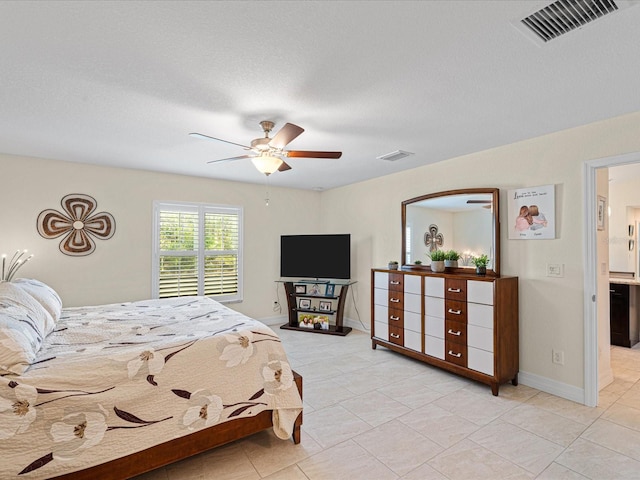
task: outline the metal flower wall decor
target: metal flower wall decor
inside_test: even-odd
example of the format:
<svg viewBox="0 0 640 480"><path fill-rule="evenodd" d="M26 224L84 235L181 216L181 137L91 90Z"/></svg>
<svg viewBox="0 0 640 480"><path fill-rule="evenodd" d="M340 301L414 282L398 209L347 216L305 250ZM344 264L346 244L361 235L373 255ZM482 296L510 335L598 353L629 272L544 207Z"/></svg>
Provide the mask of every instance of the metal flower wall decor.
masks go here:
<svg viewBox="0 0 640 480"><path fill-rule="evenodd" d="M63 209L66 214L52 209L43 210L37 217L37 228L40 235L48 239L53 239L65 235L59 245L60 251L66 255L75 256L83 256L90 255L96 248L94 237L103 240L111 238L115 232L115 219L111 214L104 212L93 214L97 206L96 200L90 196L82 194L69 194L62 198L61 203Z"/></svg>
<svg viewBox="0 0 640 480"><path fill-rule="evenodd" d="M438 246L442 247L444 243L444 237L442 233L438 233L438 226L434 224L431 224L428 231L424 235L424 242L427 247L429 247L429 251L432 252L437 250Z"/></svg>

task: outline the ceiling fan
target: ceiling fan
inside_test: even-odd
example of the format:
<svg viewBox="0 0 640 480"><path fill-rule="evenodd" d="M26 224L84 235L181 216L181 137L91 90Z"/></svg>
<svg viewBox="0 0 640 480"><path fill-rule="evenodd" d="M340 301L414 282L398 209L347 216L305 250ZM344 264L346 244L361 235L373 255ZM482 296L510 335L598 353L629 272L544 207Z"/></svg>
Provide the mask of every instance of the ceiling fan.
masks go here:
<svg viewBox="0 0 640 480"><path fill-rule="evenodd" d="M258 170L268 176L275 171L285 171L292 168L282 159L288 157L325 158L339 159L343 152L287 150L283 149L302 133L304 129L288 122L270 139L269 134L275 125L272 121L263 120L260 124L266 136L252 140L250 146L244 145L198 133L190 133L189 135L194 137L219 141L239 146L252 152L250 154L210 161L206 163L226 162L250 158Z"/></svg>

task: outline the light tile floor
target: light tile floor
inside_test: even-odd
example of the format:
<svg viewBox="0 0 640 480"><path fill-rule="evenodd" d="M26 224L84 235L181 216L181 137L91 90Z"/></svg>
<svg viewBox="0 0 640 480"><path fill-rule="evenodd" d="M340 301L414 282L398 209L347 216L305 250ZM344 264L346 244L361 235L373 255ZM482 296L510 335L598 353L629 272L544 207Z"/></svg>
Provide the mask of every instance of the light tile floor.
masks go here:
<svg viewBox="0 0 640 480"><path fill-rule="evenodd" d="M373 351L368 333L355 330L346 337L278 330L293 367L303 376L305 409L301 445L279 440L269 430L141 476L137 480L165 480L192 479L239 480L268 479L272 480L403 479L407 480L456 479L466 480L485 479L640 479L640 351L616 347L610 348L615 381L600 392L600 405L593 409L525 386L502 385L499 397L492 396L489 387L448 373L379 347Z"/></svg>

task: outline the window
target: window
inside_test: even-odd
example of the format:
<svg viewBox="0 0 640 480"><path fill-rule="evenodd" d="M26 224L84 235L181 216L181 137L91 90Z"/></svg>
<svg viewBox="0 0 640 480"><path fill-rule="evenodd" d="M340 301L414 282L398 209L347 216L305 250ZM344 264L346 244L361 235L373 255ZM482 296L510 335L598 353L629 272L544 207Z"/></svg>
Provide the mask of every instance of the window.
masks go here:
<svg viewBox="0 0 640 480"><path fill-rule="evenodd" d="M219 301L242 301L242 208L230 206L183 203L154 202L153 289L154 298L203 295L212 297Z"/></svg>

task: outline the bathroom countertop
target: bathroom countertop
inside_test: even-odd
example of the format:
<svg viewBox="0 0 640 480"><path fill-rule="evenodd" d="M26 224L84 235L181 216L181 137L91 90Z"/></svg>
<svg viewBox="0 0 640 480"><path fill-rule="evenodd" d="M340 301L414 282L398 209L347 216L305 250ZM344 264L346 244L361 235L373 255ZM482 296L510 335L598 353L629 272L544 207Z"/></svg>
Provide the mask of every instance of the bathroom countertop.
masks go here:
<svg viewBox="0 0 640 480"><path fill-rule="evenodd" d="M640 281L634 278L627 278L612 276L610 276L610 283L620 284L635 285L640 285Z"/></svg>

